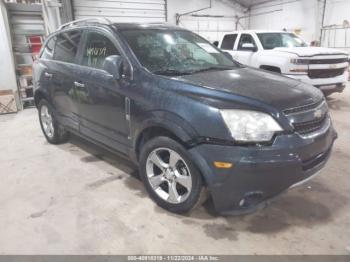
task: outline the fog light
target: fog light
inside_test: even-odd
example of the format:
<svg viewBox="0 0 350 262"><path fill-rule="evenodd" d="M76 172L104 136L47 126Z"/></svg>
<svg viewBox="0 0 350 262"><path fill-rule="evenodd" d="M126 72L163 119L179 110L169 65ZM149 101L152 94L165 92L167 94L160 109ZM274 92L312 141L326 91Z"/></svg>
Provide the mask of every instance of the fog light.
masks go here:
<svg viewBox="0 0 350 262"><path fill-rule="evenodd" d="M231 168L233 165L232 163L224 162L219 162L215 161L214 164L214 165L216 168L227 169Z"/></svg>
<svg viewBox="0 0 350 262"><path fill-rule="evenodd" d="M290 72L299 73L307 73L308 71L308 69L296 68L294 69L290 69Z"/></svg>
<svg viewBox="0 0 350 262"><path fill-rule="evenodd" d="M245 194L243 198L240 200L239 205L241 207L246 208L254 206L258 204L262 201L264 192L260 191L253 191Z"/></svg>

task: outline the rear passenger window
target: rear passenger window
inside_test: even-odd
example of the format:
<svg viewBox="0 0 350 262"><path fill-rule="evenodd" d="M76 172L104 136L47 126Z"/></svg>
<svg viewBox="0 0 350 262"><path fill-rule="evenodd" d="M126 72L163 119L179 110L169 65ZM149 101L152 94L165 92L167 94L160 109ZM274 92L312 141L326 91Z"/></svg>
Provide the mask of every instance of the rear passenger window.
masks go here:
<svg viewBox="0 0 350 262"><path fill-rule="evenodd" d="M237 38L237 34L228 34L230 35L225 35L221 44L221 49L228 50L233 50L235 42Z"/></svg>
<svg viewBox="0 0 350 262"><path fill-rule="evenodd" d="M56 44L54 52L54 59L60 61L71 63L74 63L78 48L81 37L81 32L76 30L75 31L71 31L59 34L56 38Z"/></svg>
<svg viewBox="0 0 350 262"><path fill-rule="evenodd" d="M82 63L83 65L95 68L102 69L103 63L106 57L113 55L120 55L117 49L111 40L105 36L99 33L93 32L89 32L87 38L86 45L83 52L83 59Z"/></svg>
<svg viewBox="0 0 350 262"><path fill-rule="evenodd" d="M41 58L48 59L52 59L53 57L53 51L55 44L55 37L53 37L49 39L46 44L41 55Z"/></svg>

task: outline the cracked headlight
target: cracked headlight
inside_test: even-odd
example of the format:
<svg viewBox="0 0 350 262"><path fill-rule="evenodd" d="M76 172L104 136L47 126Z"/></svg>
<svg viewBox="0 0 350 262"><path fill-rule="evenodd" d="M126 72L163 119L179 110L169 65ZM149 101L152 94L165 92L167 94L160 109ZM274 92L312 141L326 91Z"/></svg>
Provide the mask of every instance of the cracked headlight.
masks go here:
<svg viewBox="0 0 350 262"><path fill-rule="evenodd" d="M276 132L283 130L279 124L269 115L264 113L255 111L239 110L220 110L222 116L234 140L244 142L263 142L270 141Z"/></svg>

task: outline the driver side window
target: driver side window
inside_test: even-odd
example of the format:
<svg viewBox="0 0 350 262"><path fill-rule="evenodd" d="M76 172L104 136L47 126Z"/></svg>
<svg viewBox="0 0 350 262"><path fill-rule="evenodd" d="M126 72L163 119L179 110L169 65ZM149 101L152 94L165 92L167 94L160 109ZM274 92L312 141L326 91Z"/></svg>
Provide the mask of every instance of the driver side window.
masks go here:
<svg viewBox="0 0 350 262"><path fill-rule="evenodd" d="M120 55L116 47L109 38L100 33L94 32L89 32L87 36L86 44L83 53L83 58L82 65L99 69L102 69L105 58L112 55Z"/></svg>
<svg viewBox="0 0 350 262"><path fill-rule="evenodd" d="M252 36L253 35L247 34L242 34L240 38L240 40L238 46L238 50L247 50L242 46L245 44L253 44L254 47L256 47L255 41L254 40Z"/></svg>

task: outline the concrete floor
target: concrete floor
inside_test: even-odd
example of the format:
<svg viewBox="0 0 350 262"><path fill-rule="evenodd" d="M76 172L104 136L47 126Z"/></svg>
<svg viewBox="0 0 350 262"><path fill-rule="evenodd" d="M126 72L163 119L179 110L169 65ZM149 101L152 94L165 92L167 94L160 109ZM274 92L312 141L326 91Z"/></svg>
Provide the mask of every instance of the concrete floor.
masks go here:
<svg viewBox="0 0 350 262"><path fill-rule="evenodd" d="M350 85L345 93L333 95L329 102L335 126L340 134L331 159L321 175L309 182L284 194L268 207L253 214L239 217L214 217L203 207L186 216L171 214L157 207L148 197L133 167L127 162L77 138L73 138L69 143L58 146L49 145L44 138L39 127L36 109L27 109L15 115L4 115L0 117L0 254L179 254L350 254Z"/></svg>

